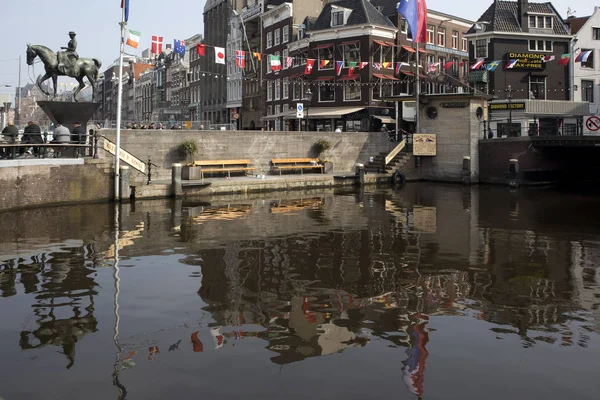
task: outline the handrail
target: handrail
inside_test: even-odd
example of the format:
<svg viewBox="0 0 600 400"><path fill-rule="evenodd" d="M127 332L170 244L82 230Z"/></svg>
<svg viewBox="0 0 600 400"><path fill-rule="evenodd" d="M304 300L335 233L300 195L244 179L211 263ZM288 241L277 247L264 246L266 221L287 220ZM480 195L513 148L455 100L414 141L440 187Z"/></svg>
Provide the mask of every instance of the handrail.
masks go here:
<svg viewBox="0 0 600 400"><path fill-rule="evenodd" d="M128 164L143 174L148 175L147 171L148 165L136 156L121 148L120 151L120 160ZM115 153L116 144L104 135L100 135L103 139L103 149L109 153L114 155ZM110 144L107 146L106 144Z"/></svg>
<svg viewBox="0 0 600 400"><path fill-rule="evenodd" d="M384 166L387 166L396 156L399 152L403 150L406 144L406 140L404 138L403 140L399 142L397 146L386 156Z"/></svg>

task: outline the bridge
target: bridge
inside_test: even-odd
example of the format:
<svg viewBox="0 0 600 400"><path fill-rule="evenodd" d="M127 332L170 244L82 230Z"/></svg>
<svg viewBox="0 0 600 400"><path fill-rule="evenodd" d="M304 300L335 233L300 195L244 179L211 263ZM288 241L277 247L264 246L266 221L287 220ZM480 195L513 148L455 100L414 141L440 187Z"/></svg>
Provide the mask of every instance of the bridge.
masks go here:
<svg viewBox="0 0 600 400"><path fill-rule="evenodd" d="M600 135L587 135L585 136L536 136L528 137L534 147L571 147L569 148L578 147L600 147Z"/></svg>

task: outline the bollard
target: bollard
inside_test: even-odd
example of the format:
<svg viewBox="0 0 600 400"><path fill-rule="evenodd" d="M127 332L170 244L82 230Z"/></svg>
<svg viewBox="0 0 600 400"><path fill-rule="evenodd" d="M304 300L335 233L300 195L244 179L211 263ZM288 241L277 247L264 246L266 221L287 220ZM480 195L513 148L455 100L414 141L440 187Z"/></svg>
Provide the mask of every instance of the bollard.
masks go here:
<svg viewBox="0 0 600 400"><path fill-rule="evenodd" d="M468 184L472 183L471 182L471 158L468 156L464 156L463 159L461 174L462 179L463 183Z"/></svg>
<svg viewBox="0 0 600 400"><path fill-rule="evenodd" d="M356 164L355 165L355 175L359 176L358 177L358 184L362 186L363 184L364 186L364 179L365 171L364 164L358 163Z"/></svg>
<svg viewBox="0 0 600 400"><path fill-rule="evenodd" d="M182 183L181 175L182 169L182 163L173 163L172 166L172 196L176 198L183 196Z"/></svg>
<svg viewBox="0 0 600 400"><path fill-rule="evenodd" d="M509 162L508 175L507 175L509 186L514 187L518 187L520 183L519 180L519 174L520 176L519 167L519 160L517 159L510 159Z"/></svg>
<svg viewBox="0 0 600 400"><path fill-rule="evenodd" d="M128 201L130 196L130 171L128 166L121 165L119 169L120 170L119 191L120 189L119 198L120 201Z"/></svg>

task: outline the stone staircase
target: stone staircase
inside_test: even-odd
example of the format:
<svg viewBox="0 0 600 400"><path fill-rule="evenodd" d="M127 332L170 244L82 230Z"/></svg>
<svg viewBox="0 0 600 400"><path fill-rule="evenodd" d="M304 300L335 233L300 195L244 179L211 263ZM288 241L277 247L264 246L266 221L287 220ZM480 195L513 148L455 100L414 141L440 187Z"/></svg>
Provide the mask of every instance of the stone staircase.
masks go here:
<svg viewBox="0 0 600 400"><path fill-rule="evenodd" d="M402 167L413 157L411 153L405 151L401 151L385 166L385 160L388 153L381 153L375 156L372 161L365 165L365 172L370 173L376 173L383 174L381 173L393 174L397 170L402 170Z"/></svg>

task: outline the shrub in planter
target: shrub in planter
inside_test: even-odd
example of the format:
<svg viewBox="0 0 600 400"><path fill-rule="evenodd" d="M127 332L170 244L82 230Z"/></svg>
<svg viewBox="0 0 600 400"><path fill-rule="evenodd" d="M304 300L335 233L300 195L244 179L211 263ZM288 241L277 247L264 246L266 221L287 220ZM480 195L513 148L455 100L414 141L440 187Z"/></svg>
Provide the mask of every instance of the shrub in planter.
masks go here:
<svg viewBox="0 0 600 400"><path fill-rule="evenodd" d="M313 145L313 149L316 154L319 155L328 150L331 148L331 144L328 140L324 139L318 139Z"/></svg>
<svg viewBox="0 0 600 400"><path fill-rule="evenodd" d="M177 148L178 153L183 157L185 157L186 161L190 163L193 156L197 154L199 150L199 147L197 142L193 140L186 140L179 144Z"/></svg>

